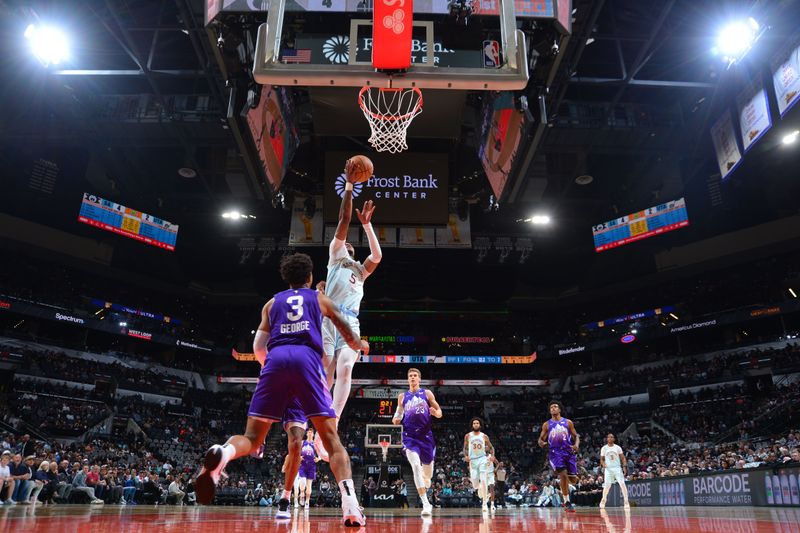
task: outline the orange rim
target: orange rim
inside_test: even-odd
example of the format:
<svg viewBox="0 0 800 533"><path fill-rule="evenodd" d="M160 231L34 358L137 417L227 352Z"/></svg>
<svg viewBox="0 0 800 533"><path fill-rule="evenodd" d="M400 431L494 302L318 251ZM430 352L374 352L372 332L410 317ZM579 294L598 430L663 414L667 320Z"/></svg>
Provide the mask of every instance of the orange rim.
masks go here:
<svg viewBox="0 0 800 533"><path fill-rule="evenodd" d="M423 99L421 91L415 87L409 89L401 88L377 88L381 92L392 92L411 91L417 94L419 100L411 112L398 116L378 114L373 112L367 108L364 99L364 93L376 87L364 86L360 91L358 96L359 104L362 110L373 118L377 120L387 121L404 120L417 114L417 113L421 108L423 103Z"/></svg>

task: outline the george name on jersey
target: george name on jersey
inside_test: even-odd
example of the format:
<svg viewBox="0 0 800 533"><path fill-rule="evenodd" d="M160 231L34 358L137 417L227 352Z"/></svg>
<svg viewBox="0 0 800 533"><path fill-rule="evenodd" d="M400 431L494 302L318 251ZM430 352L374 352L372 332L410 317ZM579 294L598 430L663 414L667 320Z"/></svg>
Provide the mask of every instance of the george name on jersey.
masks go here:
<svg viewBox="0 0 800 533"><path fill-rule="evenodd" d="M310 321L300 321L300 322L281 324L280 327L280 334L288 334L301 332L310 330Z"/></svg>

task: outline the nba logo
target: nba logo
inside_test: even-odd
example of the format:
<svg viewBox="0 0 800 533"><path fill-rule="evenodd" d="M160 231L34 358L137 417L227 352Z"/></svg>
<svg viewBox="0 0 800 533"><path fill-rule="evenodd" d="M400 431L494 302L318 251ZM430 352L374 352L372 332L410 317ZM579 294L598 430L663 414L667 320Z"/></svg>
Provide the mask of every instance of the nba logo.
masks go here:
<svg viewBox="0 0 800 533"><path fill-rule="evenodd" d="M500 51L499 42L494 40L483 40L483 46L484 68L500 68Z"/></svg>

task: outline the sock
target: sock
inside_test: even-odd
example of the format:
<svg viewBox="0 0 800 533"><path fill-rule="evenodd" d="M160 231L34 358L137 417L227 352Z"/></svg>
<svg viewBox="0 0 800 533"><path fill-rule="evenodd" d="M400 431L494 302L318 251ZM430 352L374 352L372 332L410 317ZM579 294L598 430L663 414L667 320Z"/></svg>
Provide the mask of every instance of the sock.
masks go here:
<svg viewBox="0 0 800 533"><path fill-rule="evenodd" d="M284 490L282 494L282 495L281 499L285 499L289 501L291 501L291 497L292 495L290 490Z"/></svg>
<svg viewBox="0 0 800 533"><path fill-rule="evenodd" d="M343 499L346 497L355 497L354 485L352 479L346 479L339 482L338 485Z"/></svg>
<svg viewBox="0 0 800 533"><path fill-rule="evenodd" d="M226 464L235 457L236 451L233 445L227 443L222 446L222 456L223 464Z"/></svg>
<svg viewBox="0 0 800 533"><path fill-rule="evenodd" d="M419 496L421 501L424 505L429 505L429 502L427 498L427 494L423 494Z"/></svg>

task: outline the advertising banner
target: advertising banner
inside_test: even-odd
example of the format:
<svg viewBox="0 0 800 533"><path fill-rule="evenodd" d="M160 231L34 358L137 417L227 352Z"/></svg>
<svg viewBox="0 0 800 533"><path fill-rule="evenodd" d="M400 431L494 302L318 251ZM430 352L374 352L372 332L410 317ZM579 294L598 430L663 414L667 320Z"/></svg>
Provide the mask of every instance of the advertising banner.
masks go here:
<svg viewBox="0 0 800 533"><path fill-rule="evenodd" d="M800 506L800 489L797 481L800 476L800 466L784 468L738 469L715 473L627 482L630 502L638 506L774 506L780 507ZM615 484L614 490L608 495L611 505L617 506L622 504L621 496Z"/></svg>
<svg viewBox="0 0 800 533"><path fill-rule="evenodd" d="M716 156L722 179L725 179L738 165L741 160L741 153L739 149L734 130L730 110L723 114L711 128L712 141L715 148Z"/></svg>
<svg viewBox="0 0 800 533"><path fill-rule="evenodd" d="M293 204L289 238L289 246L323 246L323 219L321 209L314 209L313 214L309 217L310 212L306 207L306 203L309 199L296 198ZM321 207L322 203L322 197L313 197L313 205Z"/></svg>
<svg viewBox="0 0 800 533"><path fill-rule="evenodd" d="M767 93L763 85L757 84L753 84L740 93L737 99L739 113L740 127L745 154L749 150L751 146L769 130L772 124L769 110Z"/></svg>
<svg viewBox="0 0 800 533"><path fill-rule="evenodd" d="M773 68L772 71L773 83L779 112L782 117L800 98L800 47L798 42L800 39L796 38L788 43L778 54L772 64Z"/></svg>

